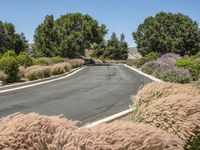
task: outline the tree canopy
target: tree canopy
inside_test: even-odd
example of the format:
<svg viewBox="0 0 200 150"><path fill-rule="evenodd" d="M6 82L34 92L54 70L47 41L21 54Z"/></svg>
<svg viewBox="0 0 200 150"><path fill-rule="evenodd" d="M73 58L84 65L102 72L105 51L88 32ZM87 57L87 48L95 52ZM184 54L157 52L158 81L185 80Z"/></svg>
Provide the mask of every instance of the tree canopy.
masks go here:
<svg viewBox="0 0 200 150"><path fill-rule="evenodd" d="M35 44L34 45L34 54L48 57L55 56L59 56L71 58L79 57L84 56L85 49L89 49L93 44L98 44L102 42L104 37L107 32L105 25L99 25L99 23L89 15L85 15L78 13L72 13L61 16L59 19L54 20L53 16L46 16L46 17L43 23L38 26L35 32L34 39Z"/></svg>
<svg viewBox="0 0 200 150"><path fill-rule="evenodd" d="M123 34L121 34L120 39L120 41L117 37L115 33L113 33L111 37L108 41L104 42L99 45L95 45L93 48L92 56L98 58L110 59L117 60L124 60L128 58L128 45L126 41L125 40L125 35Z"/></svg>
<svg viewBox="0 0 200 150"><path fill-rule="evenodd" d="M0 22L0 54L2 54L9 50L14 50L18 55L21 51L25 51L28 47L28 42L25 37L23 33L16 33L15 28L15 26L11 23L5 23L1 21Z"/></svg>
<svg viewBox="0 0 200 150"><path fill-rule="evenodd" d="M133 36L137 44L137 48L139 52L143 55L145 55L153 51L158 52L162 54L171 52L180 54L181 55L192 55L198 53L200 50L200 29L198 28L198 24L190 18L189 17L179 13L177 14L161 12L154 17L150 17L146 18L142 24L140 24L136 32L133 33Z"/></svg>

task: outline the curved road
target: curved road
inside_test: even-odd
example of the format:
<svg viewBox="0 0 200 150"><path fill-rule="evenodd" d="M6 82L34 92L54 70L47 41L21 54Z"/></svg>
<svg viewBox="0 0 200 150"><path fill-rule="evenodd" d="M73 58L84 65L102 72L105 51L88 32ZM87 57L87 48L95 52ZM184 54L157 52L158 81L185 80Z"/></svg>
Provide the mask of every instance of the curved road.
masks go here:
<svg viewBox="0 0 200 150"><path fill-rule="evenodd" d="M41 114L50 115L57 115L64 114L65 117L75 120L78 120L84 123L92 122L114 114L129 108L129 104L131 104L130 96L136 94L140 86L146 83L151 82L151 80L131 70L121 65L95 65L91 66L88 66L84 69L73 75L67 78L52 82L23 89L8 92L4 93L0 93L0 116L4 116L12 113L19 112L25 113L32 112L37 112Z"/></svg>

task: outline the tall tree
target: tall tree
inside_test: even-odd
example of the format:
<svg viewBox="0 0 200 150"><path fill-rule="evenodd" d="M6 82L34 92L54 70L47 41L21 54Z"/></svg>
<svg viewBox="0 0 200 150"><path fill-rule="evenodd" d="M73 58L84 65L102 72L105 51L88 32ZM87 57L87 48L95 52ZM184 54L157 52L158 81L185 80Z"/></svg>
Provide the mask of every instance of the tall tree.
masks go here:
<svg viewBox="0 0 200 150"><path fill-rule="evenodd" d="M59 55L59 51L57 49L57 40L58 40L56 31L54 29L54 24L55 24L53 15L47 15L45 18L45 19L42 24L41 24L36 28L34 38L33 50L33 54L36 56L39 56L50 57Z"/></svg>
<svg viewBox="0 0 200 150"><path fill-rule="evenodd" d="M15 26L13 24L9 23L4 23L0 21L0 54L4 53L9 50L13 50L18 54L22 51L23 51L27 50L28 46L28 42L25 37L23 33L16 33L15 28Z"/></svg>
<svg viewBox="0 0 200 150"><path fill-rule="evenodd" d="M58 34L59 40L59 44L58 42L60 52L62 57L67 57L72 58L77 57L84 56L85 50L85 49L89 49L93 44L97 43L101 43L104 37L107 32L105 25L99 25L98 22L88 15L84 15L79 13L71 13L62 16L58 19L56 20L55 24L55 28Z"/></svg>
<svg viewBox="0 0 200 150"><path fill-rule="evenodd" d="M43 56L47 56L47 57L60 55L59 56L72 58L84 56L85 49L89 49L90 47L96 43L100 43L102 42L104 37L107 32L105 25L99 25L97 21L88 15L84 15L79 13L71 13L62 16L56 20L54 22L53 16L47 16L42 24L37 27L34 38L34 51Z"/></svg>
<svg viewBox="0 0 200 150"><path fill-rule="evenodd" d="M93 47L93 51L92 55L93 57L109 59L118 60L126 60L128 57L128 45L126 41L125 40L125 35L123 34L121 34L120 39L121 40L119 40L114 32L113 32L110 39L106 42L105 42L100 45L96 45Z"/></svg>
<svg viewBox="0 0 200 150"><path fill-rule="evenodd" d="M189 17L179 13L178 14L174 14L170 13L160 12L154 17L149 17L144 20L144 23L140 24L136 32L133 32L133 36L137 44L137 48L139 52L143 55L145 55L151 52L158 52L162 54L171 52L180 54L181 55L191 55L195 54L200 51L200 29L198 28L198 24L190 18Z"/></svg>

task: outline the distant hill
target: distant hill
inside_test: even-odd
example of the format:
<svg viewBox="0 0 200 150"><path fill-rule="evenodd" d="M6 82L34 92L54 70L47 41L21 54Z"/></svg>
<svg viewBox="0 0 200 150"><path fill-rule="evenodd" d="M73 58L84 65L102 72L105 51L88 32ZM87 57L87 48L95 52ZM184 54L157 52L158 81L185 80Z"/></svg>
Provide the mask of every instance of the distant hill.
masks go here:
<svg viewBox="0 0 200 150"><path fill-rule="evenodd" d="M136 47L129 47L129 49L128 49L130 54L134 56L140 56L139 52L138 52Z"/></svg>

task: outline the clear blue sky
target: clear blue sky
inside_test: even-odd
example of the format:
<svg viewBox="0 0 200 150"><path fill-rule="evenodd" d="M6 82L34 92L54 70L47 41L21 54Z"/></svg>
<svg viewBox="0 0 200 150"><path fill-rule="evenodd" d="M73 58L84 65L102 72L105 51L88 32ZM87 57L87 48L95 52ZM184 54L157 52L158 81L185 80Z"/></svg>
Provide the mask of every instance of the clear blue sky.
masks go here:
<svg viewBox="0 0 200 150"><path fill-rule="evenodd" d="M122 33L126 34L126 39L130 46L136 46L132 37L132 32L136 30L138 25L143 22L146 17L154 15L160 11L173 12L175 13L180 12L189 16L194 20L200 23L200 0L1 0L0 5L0 20L9 22L13 23L16 27L16 32L24 32L29 42L33 42L33 37L34 31L38 24L42 22L44 18L47 14L53 14L56 19L61 15L71 12L79 12L90 15L96 19L101 23L105 24L109 30L109 34L105 38L111 37L110 36L113 31L117 33L118 35Z"/></svg>

